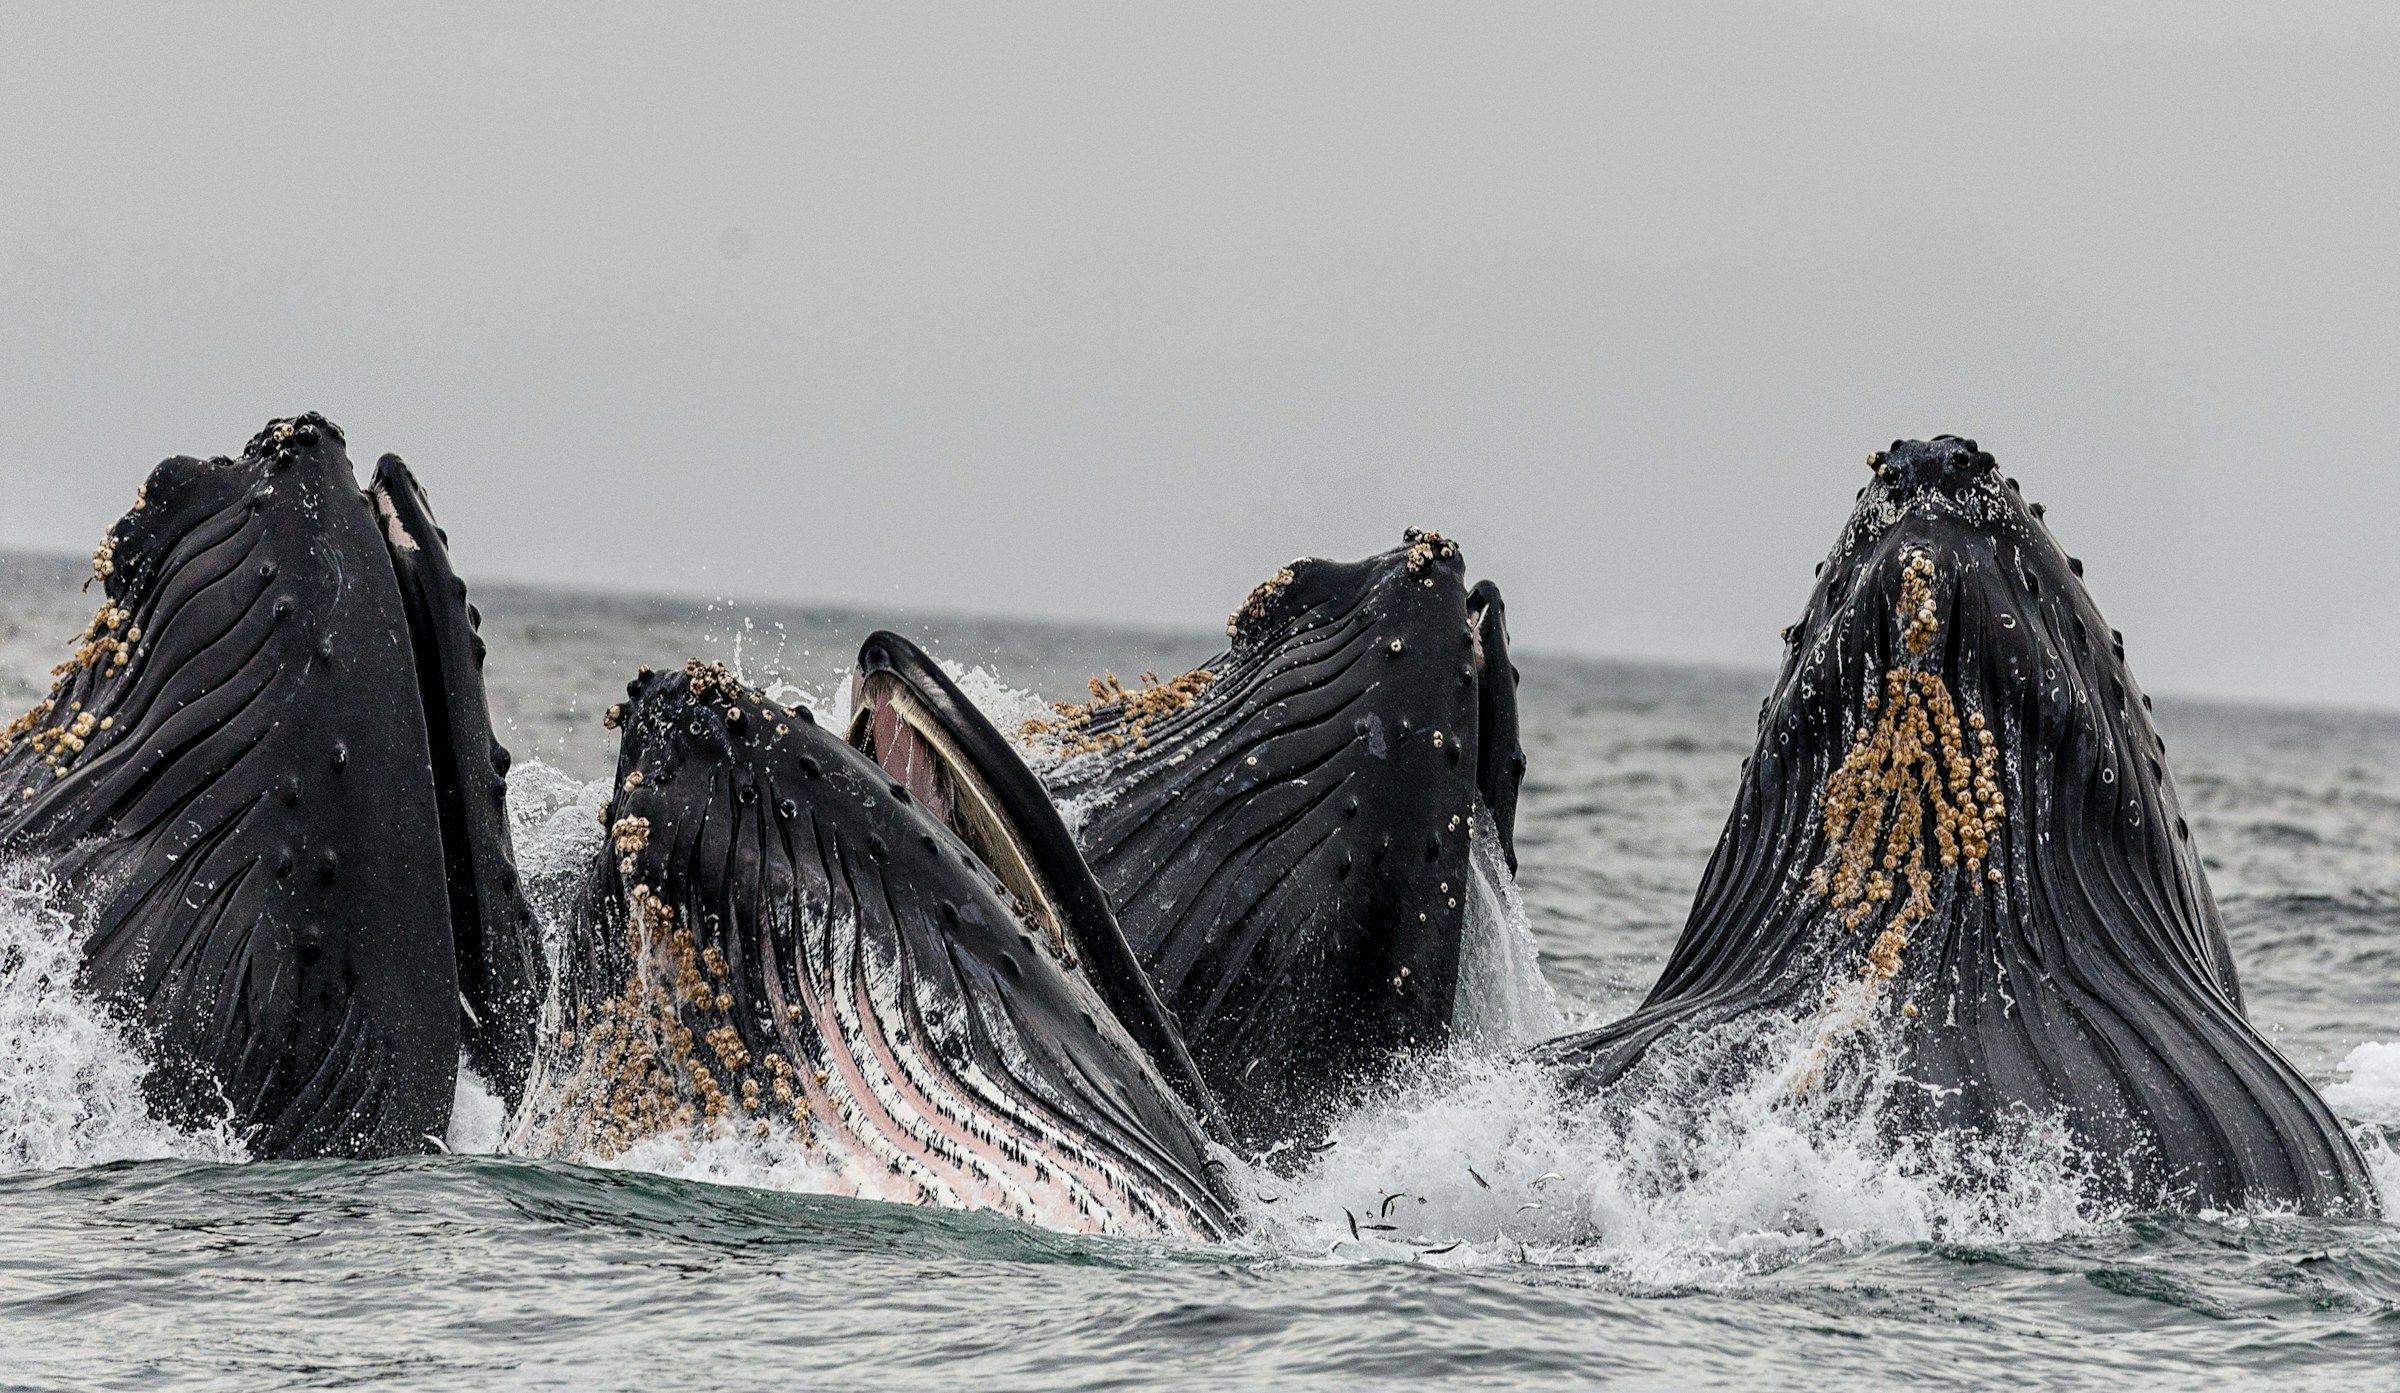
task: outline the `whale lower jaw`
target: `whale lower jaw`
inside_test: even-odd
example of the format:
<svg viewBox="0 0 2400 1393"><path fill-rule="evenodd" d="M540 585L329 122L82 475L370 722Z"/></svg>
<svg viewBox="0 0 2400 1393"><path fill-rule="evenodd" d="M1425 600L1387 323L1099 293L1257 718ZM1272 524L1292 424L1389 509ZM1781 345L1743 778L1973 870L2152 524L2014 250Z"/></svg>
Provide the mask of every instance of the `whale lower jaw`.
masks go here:
<svg viewBox="0 0 2400 1393"><path fill-rule="evenodd" d="M827 1046L818 1064L825 1081L810 1080L817 1141L842 1153L862 1197L992 1212L1068 1232L1167 1237L1216 1236L1216 1227L1169 1188L1155 1185L1049 1115L1054 1105L1004 1073L987 1072L968 1056L955 1063L893 973L868 967L854 926L830 922L803 934L813 951L834 968L827 993L803 1006Z"/></svg>
<svg viewBox="0 0 2400 1393"><path fill-rule="evenodd" d="M1005 1067L987 1067L969 1041L985 1032L969 1006L927 999L849 915L810 916L789 936L810 969L769 978L792 987L767 993L781 1049L753 1071L744 1046L692 1029L693 1014L608 1010L546 1058L510 1131L510 1150L602 1163L663 1140L678 1146L720 1140L755 1142L769 1157L798 1156L823 1172L828 1190L862 1199L996 1214L1068 1233L1211 1240L1225 1236L1225 1222L1185 1189L1074 1126L1077 1102L1019 1079ZM656 911L628 905L642 985L625 996L654 1002L674 999L677 954L670 936L641 918ZM679 1037L698 1046L702 1071L657 1070L654 1062L675 1057ZM769 1081L756 1091L723 1091L711 1081L746 1072Z"/></svg>

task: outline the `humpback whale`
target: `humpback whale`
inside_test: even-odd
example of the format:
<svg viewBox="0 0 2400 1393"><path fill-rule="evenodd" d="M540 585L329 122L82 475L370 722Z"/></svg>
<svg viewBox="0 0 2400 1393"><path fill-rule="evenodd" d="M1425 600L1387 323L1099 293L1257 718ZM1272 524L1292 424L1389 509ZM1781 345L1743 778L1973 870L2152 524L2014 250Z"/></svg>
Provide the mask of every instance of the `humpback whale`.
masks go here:
<svg viewBox="0 0 2400 1393"><path fill-rule="evenodd" d="M1733 810L1659 983L1629 1018L1542 1048L1572 1089L1617 1091L1786 1070L1794 1093L1839 1089L1881 1059L1899 1072L1881 1117L1897 1135L1999 1137L2037 1118L2062 1124L2104 1200L2152 1210L2280 1208L2371 1215L2378 1202L2357 1148L2310 1086L2246 1018L2235 964L2143 695L2073 560L1976 441L1945 436L1882 450L1789 641Z"/></svg>
<svg viewBox="0 0 2400 1393"><path fill-rule="evenodd" d="M1110 919L1065 879L1022 818L1030 777L1005 745L955 721L948 690L920 685L927 663L896 636L877 634L862 662L860 748L705 663L639 676L608 720L623 731L607 841L596 856L562 950L557 1010L516 1146L566 1158L614 1156L661 1132L792 1137L861 1197L987 1211L1075 1231L1213 1239L1235 1230L1235 1209L1211 1167L1202 1121L1110 1002L1127 984L1109 975L1130 958Z"/></svg>
<svg viewBox="0 0 2400 1393"><path fill-rule="evenodd" d="M1464 909L1474 891L1470 838L1489 835L1513 869L1516 795L1524 770L1503 600L1490 581L1468 588L1459 546L1435 533L1410 530L1399 548L1359 561L1297 560L1257 588L1227 622L1227 651L1172 682L1094 681L1091 702L1064 706L1023 733L1058 758L1044 776L1049 793L1075 813L1077 843L1240 1143L1262 1151L1316 1134L1342 1090L1408 1051L1443 1045L1454 1021Z"/></svg>
<svg viewBox="0 0 2400 1393"><path fill-rule="evenodd" d="M260 1158L411 1153L447 1126L461 1048L508 1094L522 1079L545 977L536 924L518 888L503 807L508 756L492 739L481 679L482 639L422 493L402 461L387 455L362 493L335 425L312 414L270 423L238 457L163 461L93 558L104 600L48 697L0 733L0 851L44 858L84 924L80 982L130 1029L152 1062L145 1087L155 1113L188 1125L230 1120Z"/></svg>

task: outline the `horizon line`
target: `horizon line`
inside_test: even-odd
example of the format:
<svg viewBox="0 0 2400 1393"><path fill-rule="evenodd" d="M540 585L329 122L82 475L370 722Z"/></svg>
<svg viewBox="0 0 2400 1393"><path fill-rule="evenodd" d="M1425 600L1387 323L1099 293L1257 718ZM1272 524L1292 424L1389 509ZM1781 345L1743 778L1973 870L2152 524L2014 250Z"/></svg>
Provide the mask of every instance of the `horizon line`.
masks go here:
<svg viewBox="0 0 2400 1393"><path fill-rule="evenodd" d="M851 602L765 595L615 587L602 582L562 582L498 577L473 583L477 591L510 590L563 597L689 605L779 606L874 622L879 615L1033 626L1057 630L1110 631L1156 639L1210 641L1211 628L1132 619L1100 619L1006 611L927 607L901 602L876 610ZM1595 651L1553 646L1512 644L1513 650L1538 662L1566 662L1683 672L1773 682L1776 668L1728 661ZM2400 702L2378 706L2144 688L2155 699L2183 705L2273 712L2389 718L2400 717ZM0 567L15 560L51 563L68 575L91 564L88 556L36 546L0 545Z"/></svg>

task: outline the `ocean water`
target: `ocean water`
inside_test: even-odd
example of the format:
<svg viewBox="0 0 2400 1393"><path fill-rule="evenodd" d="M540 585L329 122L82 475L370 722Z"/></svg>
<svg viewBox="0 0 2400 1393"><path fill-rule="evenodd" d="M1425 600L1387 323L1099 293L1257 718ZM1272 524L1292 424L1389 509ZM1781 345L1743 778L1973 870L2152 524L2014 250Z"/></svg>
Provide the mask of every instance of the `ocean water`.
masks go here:
<svg viewBox="0 0 2400 1393"><path fill-rule="evenodd" d="M1298 1176L1246 1178L1254 1233L1220 1248L1070 1238L980 1216L897 1208L821 1194L804 1156L663 1142L600 1170L488 1154L504 1128L498 1105L465 1076L447 1154L381 1163L243 1164L238 1138L167 1131L141 1112L138 1057L68 989L73 935L34 866L0 866L0 1388L875 1388L1887 1387L2400 1388L2400 1227L2263 1215L2168 1218L2098 1212L2083 1201L2071 1159L2037 1129L2003 1147L1898 1156L1868 1127L1811 1112L1775 1087L1645 1109L1565 1104L1507 1056L1512 1042L1629 1009L1670 947L1730 800L1768 676L1589 662L1523 654L1530 774L1519 822L1520 880L1492 887L1472 918L1468 1042L1368 1090ZM2400 717L2160 702L2159 720L2231 931L2254 1016L2355 1124L2395 1205L2400 1195ZM514 818L536 900L555 905L591 850L614 743L597 722L636 664L719 657L789 699L839 696L865 617L785 606L603 598L484 588L494 710L520 760ZM1101 672L1177 671L1214 651L1208 627L1167 635L887 614L1006 711ZM0 557L0 701L28 705L88 611L77 565Z"/></svg>

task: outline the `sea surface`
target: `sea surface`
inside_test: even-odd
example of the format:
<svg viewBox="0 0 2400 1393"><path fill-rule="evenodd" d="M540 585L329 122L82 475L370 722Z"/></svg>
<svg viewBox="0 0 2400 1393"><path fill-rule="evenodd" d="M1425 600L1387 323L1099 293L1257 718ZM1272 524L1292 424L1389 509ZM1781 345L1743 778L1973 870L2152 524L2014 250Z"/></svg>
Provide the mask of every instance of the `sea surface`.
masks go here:
<svg viewBox="0 0 2400 1393"><path fill-rule="evenodd" d="M242 1164L238 1138L170 1132L141 1112L138 1056L67 988L73 934L32 865L0 866L0 1388L1112 1389L1191 1388L2400 1388L2400 1227L2263 1215L2170 1218L2095 1212L2064 1162L2039 1147L1906 1163L1875 1135L1762 1091L1661 1119L1559 1100L1507 1055L1511 1038L1614 1016L1637 1002L1666 955L1729 805L1769 675L1521 656L1530 773L1519 823L1522 901L1478 945L1477 1041L1370 1088L1301 1175L1247 1180L1255 1232L1221 1248L1070 1238L994 1219L813 1195L797 1159L720 1146L658 1146L612 1170L489 1155L503 1119L469 1076L446 1154L380 1163ZM2397 1213L2400 1202L2400 716L2161 702L2157 718L2231 932L2253 1015L2357 1127ZM514 816L537 900L554 906L592 851L614 742L597 721L637 665L716 657L786 698L838 698L867 617L791 606L614 598L481 588L496 717L520 760ZM1177 673L1215 651L1211 626L1160 634L886 613L1008 715L1104 671ZM79 563L0 557L0 704L28 706L91 609Z"/></svg>

